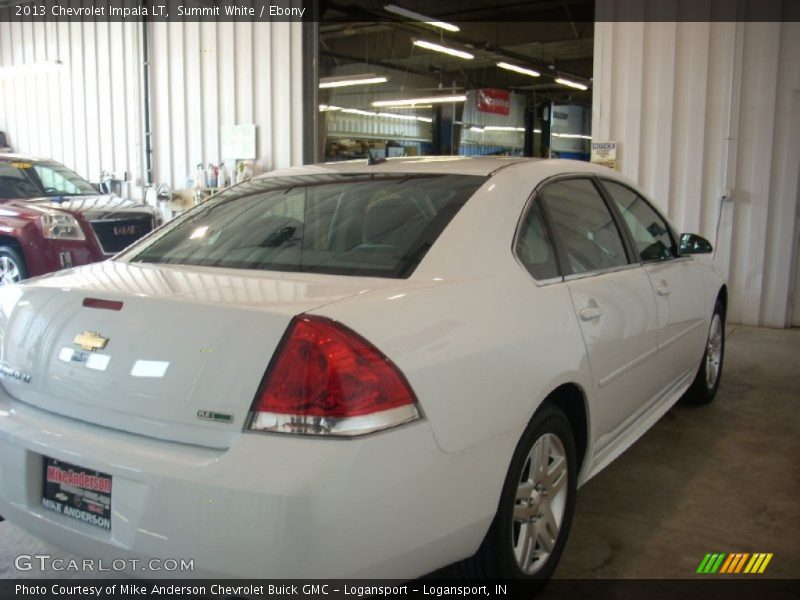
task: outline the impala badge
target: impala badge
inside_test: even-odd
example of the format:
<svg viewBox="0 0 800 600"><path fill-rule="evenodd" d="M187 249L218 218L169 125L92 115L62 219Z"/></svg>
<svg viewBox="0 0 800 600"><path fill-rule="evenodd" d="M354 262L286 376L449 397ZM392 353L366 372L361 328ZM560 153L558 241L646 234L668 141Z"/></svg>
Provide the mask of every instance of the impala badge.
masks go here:
<svg viewBox="0 0 800 600"><path fill-rule="evenodd" d="M88 351L94 351L104 349L110 339L101 336L96 332L86 331L74 337L73 344L77 345L82 349Z"/></svg>

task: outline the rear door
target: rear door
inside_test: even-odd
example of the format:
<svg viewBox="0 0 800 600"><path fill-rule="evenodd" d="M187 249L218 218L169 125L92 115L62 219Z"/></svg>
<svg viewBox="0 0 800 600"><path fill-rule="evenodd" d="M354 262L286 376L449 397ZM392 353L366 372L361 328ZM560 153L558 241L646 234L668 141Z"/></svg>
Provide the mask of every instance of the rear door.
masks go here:
<svg viewBox="0 0 800 600"><path fill-rule="evenodd" d="M597 443L596 450L600 451L619 435L649 404L656 391L654 376L656 370L657 326L655 301L648 277L640 265L630 262L619 226L591 177L572 177L549 182L539 190L538 200L542 203L553 231L560 265L570 291L574 309L579 321L586 347L594 384L595 409L594 426Z"/></svg>
<svg viewBox="0 0 800 600"><path fill-rule="evenodd" d="M709 315L704 314L705 301L700 271L696 266L694 257L679 257L676 241L666 221L637 191L620 183L602 179L602 184L621 215L629 232L636 256L649 277L656 297L659 331L659 368L657 375L660 387L667 391L689 373L697 369L705 344Z"/></svg>

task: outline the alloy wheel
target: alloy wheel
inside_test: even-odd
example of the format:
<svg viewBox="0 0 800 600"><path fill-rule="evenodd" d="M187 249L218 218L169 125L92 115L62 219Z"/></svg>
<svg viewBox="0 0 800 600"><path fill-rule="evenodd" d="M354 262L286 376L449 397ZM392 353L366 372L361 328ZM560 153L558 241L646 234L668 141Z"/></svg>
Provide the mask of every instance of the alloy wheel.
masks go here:
<svg viewBox="0 0 800 600"><path fill-rule="evenodd" d="M546 564L555 547L565 515L568 490L568 466L567 455L563 444L559 437L551 433L546 433L537 439L533 445L524 464L518 485L513 510L511 541L514 556L521 571L527 575L534 575Z"/></svg>
<svg viewBox="0 0 800 600"><path fill-rule="evenodd" d="M716 384L719 374L721 366L723 338L722 320L719 314L715 313L712 318L706 351L706 385L709 390L712 390Z"/></svg>
<svg viewBox="0 0 800 600"><path fill-rule="evenodd" d="M20 269L13 259L7 256L0 256L0 285L6 285L19 282L21 279Z"/></svg>

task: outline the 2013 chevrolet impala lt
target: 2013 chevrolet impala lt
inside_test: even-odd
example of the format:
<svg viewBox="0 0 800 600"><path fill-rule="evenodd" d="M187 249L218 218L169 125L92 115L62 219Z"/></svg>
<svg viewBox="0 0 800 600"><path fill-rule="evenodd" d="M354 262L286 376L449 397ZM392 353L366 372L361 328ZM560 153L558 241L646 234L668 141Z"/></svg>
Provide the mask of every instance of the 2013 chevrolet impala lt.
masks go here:
<svg viewBox="0 0 800 600"><path fill-rule="evenodd" d="M680 398L708 403L717 391L722 367L727 294L724 280L701 254L711 250L709 243L693 233L679 236L640 190L610 169L572 161L438 157L300 167L271 173L231 188L159 229L111 260L41 277L0 289L0 514L43 539L86 557L193 559L197 576L411 578L461 560L473 572L499 577L546 578L552 574L567 540L577 489L626 449Z"/></svg>

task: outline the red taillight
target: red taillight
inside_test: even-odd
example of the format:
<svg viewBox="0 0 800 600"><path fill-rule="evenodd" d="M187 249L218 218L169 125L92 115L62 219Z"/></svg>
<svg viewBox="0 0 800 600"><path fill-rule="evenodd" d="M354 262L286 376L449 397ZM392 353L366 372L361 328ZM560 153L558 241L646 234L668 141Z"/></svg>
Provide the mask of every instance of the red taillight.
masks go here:
<svg viewBox="0 0 800 600"><path fill-rule="evenodd" d="M253 404L250 429L328 435L357 435L396 425L419 417L415 395L402 374L392 362L375 347L353 331L329 319L304 315L293 320L277 351L263 384Z"/></svg>

